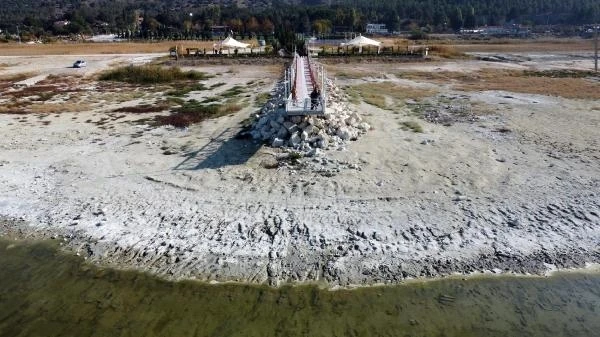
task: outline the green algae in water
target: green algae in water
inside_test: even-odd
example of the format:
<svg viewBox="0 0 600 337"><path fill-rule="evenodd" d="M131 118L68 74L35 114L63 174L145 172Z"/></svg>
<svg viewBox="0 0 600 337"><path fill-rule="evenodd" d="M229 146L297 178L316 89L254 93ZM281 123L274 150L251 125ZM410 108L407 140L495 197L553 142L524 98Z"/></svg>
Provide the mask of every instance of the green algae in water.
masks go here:
<svg viewBox="0 0 600 337"><path fill-rule="evenodd" d="M311 286L273 288L238 284L210 285L194 282L168 282L146 274L93 267L76 257L59 253L51 243L0 242L0 336L211 336L496 336L596 336L600 330L600 274L567 273L545 278L494 277L490 278L449 279L385 287L375 287L352 290L330 291Z"/></svg>

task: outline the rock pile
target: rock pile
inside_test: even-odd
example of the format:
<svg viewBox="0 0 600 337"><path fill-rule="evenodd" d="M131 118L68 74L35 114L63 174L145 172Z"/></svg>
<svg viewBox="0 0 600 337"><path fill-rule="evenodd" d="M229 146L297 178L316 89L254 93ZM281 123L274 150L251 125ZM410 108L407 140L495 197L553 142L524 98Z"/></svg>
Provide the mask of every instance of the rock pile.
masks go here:
<svg viewBox="0 0 600 337"><path fill-rule="evenodd" d="M306 155L315 155L319 149L338 149L344 146L347 141L356 139L370 129L370 125L364 121L356 112L350 111L347 99L343 92L329 79L327 83L328 100L326 108L326 113L322 116L287 116L285 111L284 88L282 84L277 85L275 93L258 115L250 133L252 138L266 142L274 147L292 148Z"/></svg>

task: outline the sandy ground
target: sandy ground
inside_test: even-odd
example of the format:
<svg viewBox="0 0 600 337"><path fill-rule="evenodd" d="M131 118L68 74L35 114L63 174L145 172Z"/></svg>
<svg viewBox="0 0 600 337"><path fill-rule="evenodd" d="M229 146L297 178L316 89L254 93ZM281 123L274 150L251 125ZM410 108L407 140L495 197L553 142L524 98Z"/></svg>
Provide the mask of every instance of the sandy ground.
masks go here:
<svg viewBox="0 0 600 337"><path fill-rule="evenodd" d="M37 115L0 115L0 214L3 218L0 234L62 239L66 248L99 263L151 271L170 278L192 278L214 281L238 280L276 285L285 282L323 282L331 286L383 283L458 273L489 272L541 273L556 268L580 267L600 261L600 102L500 91L458 91L448 84L403 79L393 73L405 71L471 71L483 68L521 69L562 67L589 68L589 57L546 58L541 64L531 54L528 60L510 60L522 54L512 54L502 62L466 60L423 63L363 64L353 67L373 72L373 77L336 79L339 87L384 81L417 88L433 88L441 93L430 99L447 104L468 104L489 110L474 120L446 126L419 120L425 131L419 134L402 128L406 105L396 114L365 103L351 106L373 126L367 135L339 149L305 161L333 168L333 175L301 167L266 169L261 163L273 159L277 150L234 137L244 119L257 109L249 103L241 112L183 129L132 123L141 116L131 115L99 125L85 121L106 118L106 102L90 110L55 114L42 118ZM264 67L206 66L198 69L218 75L207 84L226 82L222 90L242 84L251 97L271 89L279 75ZM28 71L34 63L38 72L52 74L79 70L65 69L72 61L50 57L3 57L0 75ZM87 75L115 64L150 59L148 55L100 55L86 57L90 65ZM263 80L261 87L248 84Z"/></svg>

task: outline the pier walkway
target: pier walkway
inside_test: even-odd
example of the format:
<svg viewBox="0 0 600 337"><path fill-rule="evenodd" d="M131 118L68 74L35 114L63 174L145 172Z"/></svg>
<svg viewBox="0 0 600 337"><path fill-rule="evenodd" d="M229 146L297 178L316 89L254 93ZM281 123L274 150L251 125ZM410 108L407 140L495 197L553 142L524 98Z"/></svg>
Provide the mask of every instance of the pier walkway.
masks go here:
<svg viewBox="0 0 600 337"><path fill-rule="evenodd" d="M291 65L286 71L286 76L285 80L286 86L286 98L287 96L286 110L287 114L292 116L315 115L323 115L326 109L327 95L325 81L326 77L323 66L317 63L310 57L300 56L296 53L293 61ZM316 88L320 93L316 106L312 103L310 95Z"/></svg>

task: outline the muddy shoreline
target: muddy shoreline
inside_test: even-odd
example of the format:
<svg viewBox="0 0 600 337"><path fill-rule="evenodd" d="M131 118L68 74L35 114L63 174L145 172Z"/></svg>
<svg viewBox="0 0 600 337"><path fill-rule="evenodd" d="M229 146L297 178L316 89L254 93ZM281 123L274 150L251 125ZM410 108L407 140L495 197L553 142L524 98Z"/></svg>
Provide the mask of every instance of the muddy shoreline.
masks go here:
<svg viewBox="0 0 600 337"><path fill-rule="evenodd" d="M554 249L533 250L528 254L522 252L512 253L508 250L503 250L497 242L490 245L491 249L484 253L470 255L466 258L454 258L442 253L440 258L428 256L418 259L396 258L393 253L383 250L379 253L357 248L366 234L348 229L348 241L332 244L297 242L291 246L284 256L272 250L265 256L250 256L240 259L235 263L221 262L229 257L225 254L201 254L203 262L201 269L196 265L190 268L189 257L181 253L186 249L170 244L159 244L163 251L125 247L116 242L97 240L85 233L63 228L49 227L38 229L22 220L2 218L0 222L0 235L5 238L42 240L47 239L58 240L64 251L81 256L93 263L123 269L131 269L151 273L170 280L192 279L204 281L253 283L280 286L288 284L320 284L326 288L364 286L376 284L397 284L416 279L425 280L459 274L468 275L488 273L497 274L542 275L555 270L581 269L589 264L600 263L600 250L591 241L588 247L581 245L571 247L567 245ZM349 256L353 257L351 264L340 265L339 261ZM555 206L545 208L547 217L552 209L560 209ZM274 230L273 240L284 231ZM589 220L587 226L593 227L597 222ZM375 235L373 242L382 241ZM514 227L513 223L506 226Z"/></svg>

